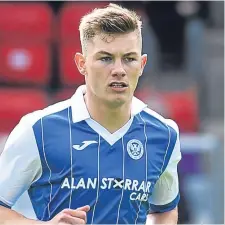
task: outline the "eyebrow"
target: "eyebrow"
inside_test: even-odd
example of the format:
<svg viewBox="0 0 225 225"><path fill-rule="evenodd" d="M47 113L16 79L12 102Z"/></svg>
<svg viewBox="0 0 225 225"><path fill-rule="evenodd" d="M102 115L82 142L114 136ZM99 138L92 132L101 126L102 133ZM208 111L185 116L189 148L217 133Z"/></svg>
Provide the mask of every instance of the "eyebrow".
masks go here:
<svg viewBox="0 0 225 225"><path fill-rule="evenodd" d="M110 56L112 56L112 54L108 52L104 51L100 51L95 54L102 54ZM125 54L124 55L124 56L137 55L138 55L137 52L129 52Z"/></svg>
<svg viewBox="0 0 225 225"><path fill-rule="evenodd" d="M125 56L136 55L137 56L138 55L137 52L128 52L130 53L126 53Z"/></svg>
<svg viewBox="0 0 225 225"><path fill-rule="evenodd" d="M112 54L108 52L104 51L100 51L95 54L102 54L112 56Z"/></svg>

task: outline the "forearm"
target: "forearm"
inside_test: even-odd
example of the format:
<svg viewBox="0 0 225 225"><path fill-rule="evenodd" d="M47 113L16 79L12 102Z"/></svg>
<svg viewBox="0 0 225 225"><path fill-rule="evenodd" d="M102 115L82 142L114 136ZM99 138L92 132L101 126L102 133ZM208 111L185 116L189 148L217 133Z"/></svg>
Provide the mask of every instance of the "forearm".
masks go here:
<svg viewBox="0 0 225 225"><path fill-rule="evenodd" d="M178 220L178 214L177 207L176 209L163 213L157 213L149 214L147 220L147 225L154 224L177 224Z"/></svg>
<svg viewBox="0 0 225 225"><path fill-rule="evenodd" d="M20 214L10 209L6 208L2 206L0 206L0 225L33 225L43 225L44 223L44 222L33 220L26 218Z"/></svg>

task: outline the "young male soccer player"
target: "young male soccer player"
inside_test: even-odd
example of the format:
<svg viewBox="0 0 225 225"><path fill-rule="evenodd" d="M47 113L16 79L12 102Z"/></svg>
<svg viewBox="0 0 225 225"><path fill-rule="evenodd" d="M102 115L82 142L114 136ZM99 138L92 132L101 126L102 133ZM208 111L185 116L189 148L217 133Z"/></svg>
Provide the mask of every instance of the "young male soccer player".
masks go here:
<svg viewBox="0 0 225 225"><path fill-rule="evenodd" d="M181 158L179 143L178 127L173 121L164 118L150 109L142 102L133 96L134 92L147 60L147 55L141 55L142 47L141 22L135 13L116 5L112 4L105 8L97 9L83 17L79 28L82 47L82 53L75 54L75 62L81 74L85 75L85 85L79 87L72 98L39 111L34 112L24 116L12 132L9 137L0 160L0 224L34 225L39 224L124 224L145 224L148 217L152 223L177 224L177 207L179 196L177 165ZM28 219L10 209L25 190L27 189L38 221Z"/></svg>

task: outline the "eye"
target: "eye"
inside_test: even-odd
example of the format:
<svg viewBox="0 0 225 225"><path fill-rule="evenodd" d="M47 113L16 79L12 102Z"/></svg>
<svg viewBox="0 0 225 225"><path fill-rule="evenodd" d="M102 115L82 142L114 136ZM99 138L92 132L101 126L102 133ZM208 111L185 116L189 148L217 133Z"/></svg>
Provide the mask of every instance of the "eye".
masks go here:
<svg viewBox="0 0 225 225"><path fill-rule="evenodd" d="M101 57L100 60L104 62L108 62L112 60L112 58L110 57Z"/></svg>
<svg viewBox="0 0 225 225"><path fill-rule="evenodd" d="M136 59L131 57L127 57L123 59L127 62L131 62L136 61Z"/></svg>

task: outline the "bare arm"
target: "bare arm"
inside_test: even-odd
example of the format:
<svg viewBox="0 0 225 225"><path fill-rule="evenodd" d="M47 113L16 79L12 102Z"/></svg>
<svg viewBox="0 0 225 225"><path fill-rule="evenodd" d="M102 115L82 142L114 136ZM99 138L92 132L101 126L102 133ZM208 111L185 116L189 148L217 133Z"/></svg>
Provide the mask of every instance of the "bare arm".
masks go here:
<svg viewBox="0 0 225 225"><path fill-rule="evenodd" d="M25 217L18 213L13 210L7 208L2 206L0 206L0 224L3 225L16 225L14 224L21 225L40 225L44 223L45 222L37 221L33 220L25 218Z"/></svg>
<svg viewBox="0 0 225 225"><path fill-rule="evenodd" d="M176 208L170 211L162 213L157 213L149 214L147 219L147 223L146 223L147 225L154 224L177 224L178 220L178 213L177 206Z"/></svg>

